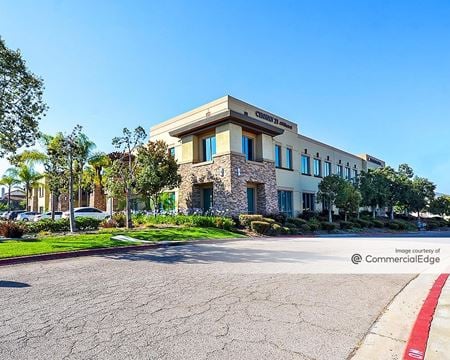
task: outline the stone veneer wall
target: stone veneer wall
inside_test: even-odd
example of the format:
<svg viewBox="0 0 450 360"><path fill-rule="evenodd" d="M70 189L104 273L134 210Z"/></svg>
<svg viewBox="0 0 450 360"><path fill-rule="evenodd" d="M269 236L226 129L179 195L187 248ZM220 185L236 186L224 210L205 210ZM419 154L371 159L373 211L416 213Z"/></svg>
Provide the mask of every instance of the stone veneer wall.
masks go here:
<svg viewBox="0 0 450 360"><path fill-rule="evenodd" d="M247 184L250 183L256 186L257 212L262 214L278 212L278 202L275 167L273 161L264 161L260 162L246 161L245 156L240 154L215 155L212 162L195 164L191 163L180 164L179 169L182 180L179 190L178 203L179 210L184 211L193 208L201 208L200 193L202 185L212 184L213 188L214 208L220 210L227 210L230 214L235 216L247 212Z"/></svg>

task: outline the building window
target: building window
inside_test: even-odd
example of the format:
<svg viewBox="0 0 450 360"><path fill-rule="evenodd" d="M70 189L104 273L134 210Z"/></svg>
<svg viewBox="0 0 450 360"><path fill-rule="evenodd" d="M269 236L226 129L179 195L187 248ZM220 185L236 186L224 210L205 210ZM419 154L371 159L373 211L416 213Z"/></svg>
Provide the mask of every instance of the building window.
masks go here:
<svg viewBox="0 0 450 360"><path fill-rule="evenodd" d="M167 150L169 150L169 154L173 157L175 157L175 148L173 147L171 147Z"/></svg>
<svg viewBox="0 0 450 360"><path fill-rule="evenodd" d="M279 145L275 145L275 167L277 168L281 168L281 146Z"/></svg>
<svg viewBox="0 0 450 360"><path fill-rule="evenodd" d="M213 157L213 156L216 152L216 141L215 136L211 136L211 137L204 138L202 141L202 147L203 151L202 158L203 161L211 161Z"/></svg>
<svg viewBox="0 0 450 360"><path fill-rule="evenodd" d="M326 161L324 164L324 174L325 178L326 176L330 176L332 173L332 166L330 162Z"/></svg>
<svg viewBox="0 0 450 360"><path fill-rule="evenodd" d="M314 176L319 177L321 176L321 160L319 159L314 159L313 162L313 172Z"/></svg>
<svg viewBox="0 0 450 360"><path fill-rule="evenodd" d="M337 165L336 169L336 173L338 176L343 177L343 166L341 165Z"/></svg>
<svg viewBox="0 0 450 360"><path fill-rule="evenodd" d="M356 180L358 176L358 170L357 169L353 169L353 179Z"/></svg>
<svg viewBox="0 0 450 360"><path fill-rule="evenodd" d="M285 214L290 217L292 217L292 191L287 191L281 190L279 191L278 192L278 201L279 211Z"/></svg>
<svg viewBox="0 0 450 360"><path fill-rule="evenodd" d="M345 179L347 180L351 180L351 169L349 167L345 167Z"/></svg>
<svg viewBox="0 0 450 360"><path fill-rule="evenodd" d="M302 155L301 158L301 173L306 175L310 175L310 160L309 156Z"/></svg>
<svg viewBox="0 0 450 360"><path fill-rule="evenodd" d="M303 210L315 211L315 194L311 193L304 193L302 194L303 206Z"/></svg>
<svg viewBox="0 0 450 360"><path fill-rule="evenodd" d="M246 160L254 160L254 143L253 139L246 136L242 136L242 151L245 156Z"/></svg>
<svg viewBox="0 0 450 360"><path fill-rule="evenodd" d="M286 166L288 169L292 169L292 149L288 148L286 150Z"/></svg>

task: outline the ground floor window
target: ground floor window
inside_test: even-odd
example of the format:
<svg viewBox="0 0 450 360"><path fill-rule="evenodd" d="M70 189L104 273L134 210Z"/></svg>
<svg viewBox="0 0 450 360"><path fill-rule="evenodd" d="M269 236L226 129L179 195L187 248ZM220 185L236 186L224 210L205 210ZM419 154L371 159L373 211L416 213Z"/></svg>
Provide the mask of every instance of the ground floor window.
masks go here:
<svg viewBox="0 0 450 360"><path fill-rule="evenodd" d="M315 194L311 193L304 193L302 194L303 206L303 210L315 211Z"/></svg>
<svg viewBox="0 0 450 360"><path fill-rule="evenodd" d="M287 215L288 216L292 217L293 213L292 200L292 191L287 191L281 190L279 191L278 192L278 201L279 211Z"/></svg>

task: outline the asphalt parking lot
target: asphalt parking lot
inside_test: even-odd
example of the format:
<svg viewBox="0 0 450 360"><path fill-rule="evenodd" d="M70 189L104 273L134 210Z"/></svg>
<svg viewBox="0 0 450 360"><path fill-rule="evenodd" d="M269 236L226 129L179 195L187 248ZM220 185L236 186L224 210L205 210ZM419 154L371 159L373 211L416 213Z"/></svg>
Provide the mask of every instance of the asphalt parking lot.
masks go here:
<svg viewBox="0 0 450 360"><path fill-rule="evenodd" d="M309 239L268 239L263 241L245 240L206 244L189 245L130 254L78 258L12 266L0 268L0 359L7 359L290 359L344 359L348 357L383 309L413 276L405 274L390 275L310 274L267 270L312 255L304 253L302 243ZM315 254L311 261L321 261L321 254Z"/></svg>

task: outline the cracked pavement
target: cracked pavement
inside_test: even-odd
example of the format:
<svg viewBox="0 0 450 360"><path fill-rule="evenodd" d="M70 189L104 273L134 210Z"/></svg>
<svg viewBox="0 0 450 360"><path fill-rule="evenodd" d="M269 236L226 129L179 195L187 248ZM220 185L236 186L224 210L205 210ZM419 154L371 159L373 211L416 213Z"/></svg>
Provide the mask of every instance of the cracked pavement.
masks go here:
<svg viewBox="0 0 450 360"><path fill-rule="evenodd" d="M118 255L96 256L18 265L0 268L0 359L9 359L323 359L345 359L359 343L379 314L392 298L414 276L410 275L355 275L278 273L247 271L253 265L293 261L301 246L301 239L281 241L272 239L265 241L243 240L212 244L190 245ZM270 247L270 241L276 241L276 247Z"/></svg>

